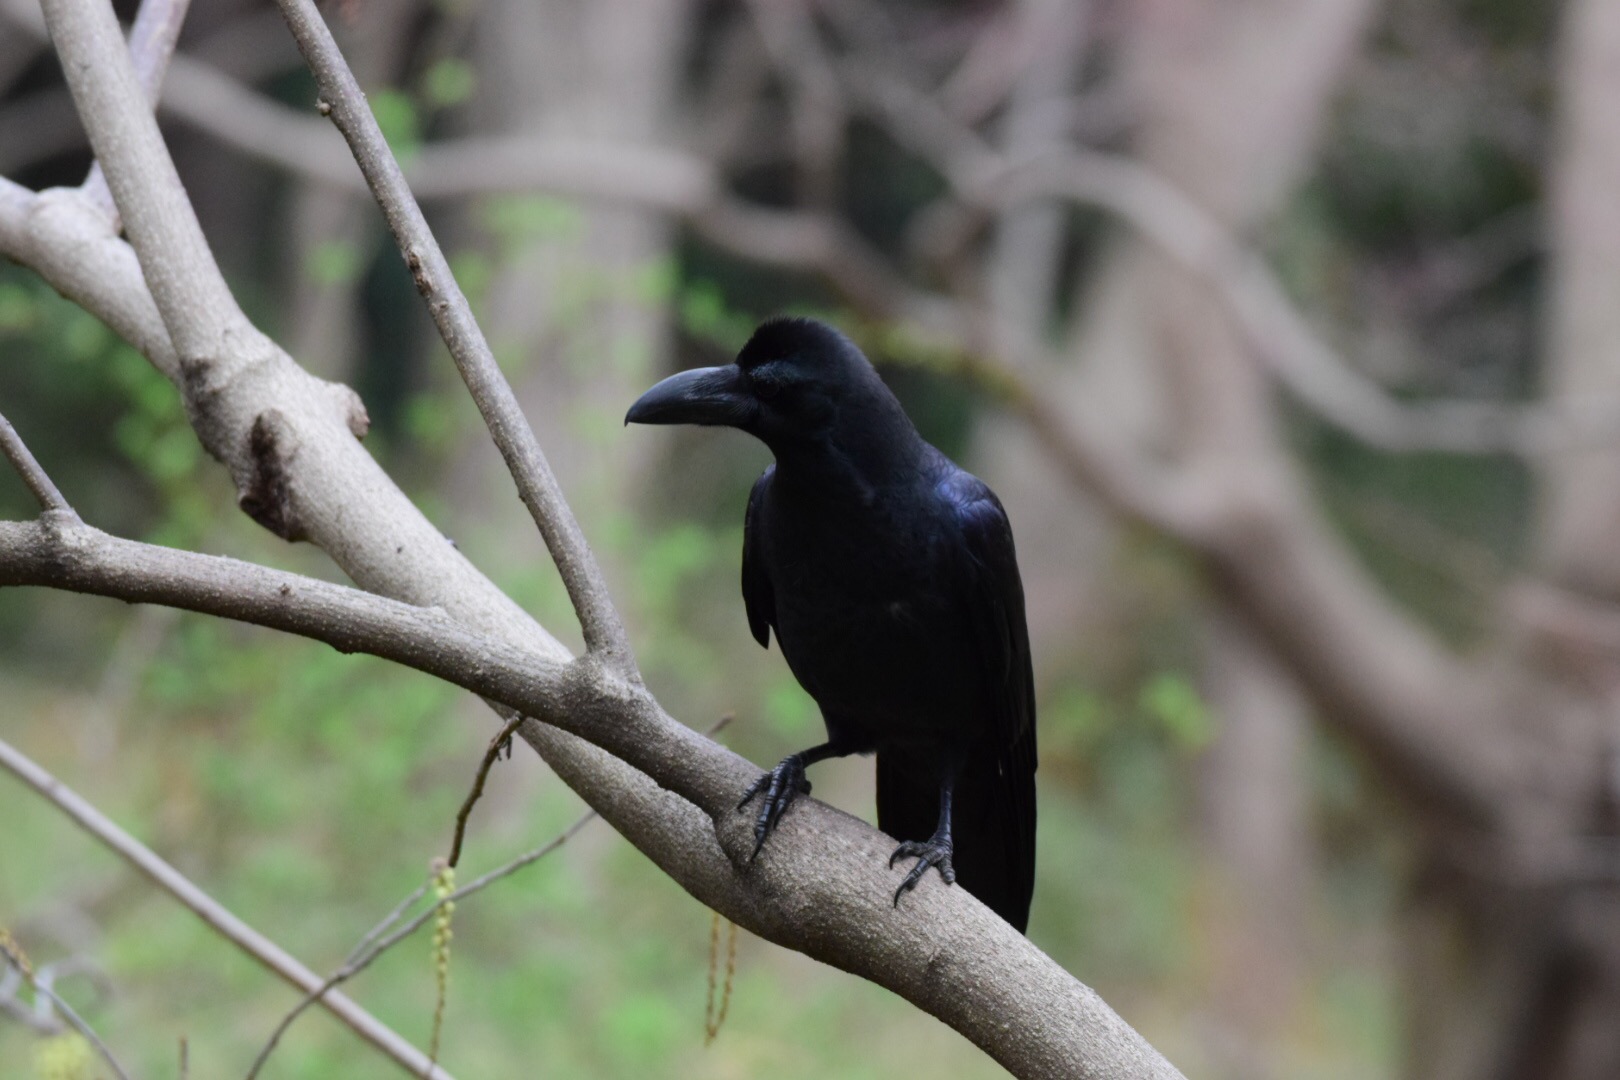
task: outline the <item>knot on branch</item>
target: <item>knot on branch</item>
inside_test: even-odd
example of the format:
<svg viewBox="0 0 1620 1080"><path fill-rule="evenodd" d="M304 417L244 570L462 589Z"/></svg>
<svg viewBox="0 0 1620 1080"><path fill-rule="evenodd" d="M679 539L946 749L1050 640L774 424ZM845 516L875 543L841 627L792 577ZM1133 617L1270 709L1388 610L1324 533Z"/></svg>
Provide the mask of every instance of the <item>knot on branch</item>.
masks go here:
<svg viewBox="0 0 1620 1080"><path fill-rule="evenodd" d="M306 534L296 515L291 503L288 466L297 449L297 438L288 420L279 410L269 409L256 416L249 439L250 474L238 499L240 508L263 527L285 540L298 541L306 538Z"/></svg>
<svg viewBox="0 0 1620 1080"><path fill-rule="evenodd" d="M84 522L71 510L46 510L40 514L39 523L41 529L40 536L43 541L43 561L53 574L65 578L72 577L74 566L82 561L87 537L87 530Z"/></svg>
<svg viewBox="0 0 1620 1080"><path fill-rule="evenodd" d="M339 383L327 383L336 398L340 415L350 433L358 440L363 440L369 432L370 423L369 414L357 392L345 384Z"/></svg>
<svg viewBox="0 0 1620 1080"><path fill-rule="evenodd" d="M219 365L215 357L181 354L178 358L181 392L189 414L195 419L206 416L208 404L221 393L222 387L218 374Z"/></svg>
<svg viewBox="0 0 1620 1080"><path fill-rule="evenodd" d="M406 249L406 262L418 292L425 298L431 300L435 291L434 283L425 268L422 254L418 247L412 245Z"/></svg>

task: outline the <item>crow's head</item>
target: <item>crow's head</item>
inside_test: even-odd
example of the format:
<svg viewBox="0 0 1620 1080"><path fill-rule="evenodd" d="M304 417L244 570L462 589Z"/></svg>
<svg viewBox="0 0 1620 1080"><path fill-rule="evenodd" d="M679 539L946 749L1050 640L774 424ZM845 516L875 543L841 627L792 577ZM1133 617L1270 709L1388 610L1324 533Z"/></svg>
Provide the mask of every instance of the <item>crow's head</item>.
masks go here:
<svg viewBox="0 0 1620 1080"><path fill-rule="evenodd" d="M775 318L761 325L742 349L734 365L686 370L657 383L630 407L625 423L731 426L749 432L771 445L828 435L839 423L859 422L863 413L875 408L885 412L899 407L860 349L838 330L809 318Z"/></svg>

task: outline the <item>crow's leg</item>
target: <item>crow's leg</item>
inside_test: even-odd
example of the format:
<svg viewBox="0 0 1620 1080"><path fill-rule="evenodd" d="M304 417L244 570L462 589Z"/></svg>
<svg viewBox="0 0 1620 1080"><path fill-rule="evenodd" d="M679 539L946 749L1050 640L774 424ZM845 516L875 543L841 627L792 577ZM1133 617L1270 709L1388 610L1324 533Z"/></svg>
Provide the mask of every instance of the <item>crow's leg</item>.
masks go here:
<svg viewBox="0 0 1620 1080"><path fill-rule="evenodd" d="M750 859L757 858L768 836L775 829L789 805L801 794L809 794L812 786L805 776L805 767L828 758L845 756L856 751L842 742L830 742L790 755L765 774L746 791L737 808L740 812L757 796L763 796L762 805L757 815L754 832L756 845Z"/></svg>
<svg viewBox="0 0 1620 1080"><path fill-rule="evenodd" d="M946 884L955 884L955 873L952 864L953 847L951 832L952 799L955 781L953 777L941 784L939 820L934 835L925 842L907 841L900 844L891 857L890 868L900 858L914 858L918 860L894 894L894 906L898 906L899 899L905 892L913 889L930 867L937 868Z"/></svg>

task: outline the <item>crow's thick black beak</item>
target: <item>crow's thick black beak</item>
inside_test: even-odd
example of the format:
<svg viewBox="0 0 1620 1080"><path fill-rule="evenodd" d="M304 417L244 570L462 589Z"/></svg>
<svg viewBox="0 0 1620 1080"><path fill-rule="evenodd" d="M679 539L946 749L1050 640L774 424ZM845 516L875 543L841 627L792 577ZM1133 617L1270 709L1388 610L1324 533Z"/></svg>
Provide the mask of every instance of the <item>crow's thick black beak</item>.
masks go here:
<svg viewBox="0 0 1620 1080"><path fill-rule="evenodd" d="M752 417L757 406L745 385L741 371L735 364L718 367L691 369L666 378L642 395L630 408L625 417L625 424L692 424L712 426L742 426Z"/></svg>

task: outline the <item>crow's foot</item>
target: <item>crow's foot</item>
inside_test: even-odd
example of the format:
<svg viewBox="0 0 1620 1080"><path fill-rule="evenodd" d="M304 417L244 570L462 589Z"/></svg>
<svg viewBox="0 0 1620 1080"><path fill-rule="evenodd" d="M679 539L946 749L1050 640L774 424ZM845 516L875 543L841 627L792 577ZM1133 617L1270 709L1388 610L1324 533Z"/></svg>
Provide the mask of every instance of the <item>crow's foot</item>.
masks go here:
<svg viewBox="0 0 1620 1080"><path fill-rule="evenodd" d="M786 758L752 785L737 806L740 812L757 796L763 796L763 802L757 816L754 831L757 842L749 861L757 858L768 836L777 826L786 810L800 794L809 794L812 786L805 776L805 768L801 755L794 754Z"/></svg>
<svg viewBox="0 0 1620 1080"><path fill-rule="evenodd" d="M896 861L903 858L914 858L918 860L896 891L893 902L896 908L902 895L915 887L930 867L937 868L946 885L955 884L955 874L952 862L953 847L949 837L936 836L924 842L908 841L901 843L891 857L889 865L893 867Z"/></svg>

